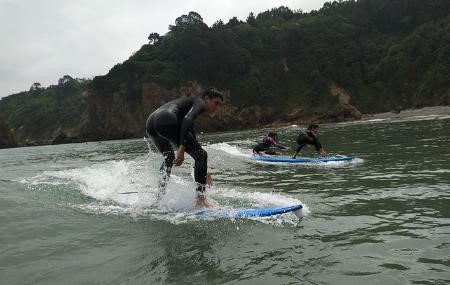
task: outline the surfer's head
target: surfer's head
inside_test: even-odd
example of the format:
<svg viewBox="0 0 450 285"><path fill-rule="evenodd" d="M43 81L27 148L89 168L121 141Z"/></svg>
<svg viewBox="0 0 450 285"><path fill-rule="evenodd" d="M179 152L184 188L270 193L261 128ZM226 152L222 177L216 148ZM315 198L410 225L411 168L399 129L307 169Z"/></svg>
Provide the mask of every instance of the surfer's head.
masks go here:
<svg viewBox="0 0 450 285"><path fill-rule="evenodd" d="M204 98L207 97L211 99L218 98L223 102L224 98L223 97L224 93L220 91L213 87L210 87L205 90L202 97Z"/></svg>
<svg viewBox="0 0 450 285"><path fill-rule="evenodd" d="M278 137L277 133L273 132L269 132L268 135L268 137L270 137L276 141L278 141Z"/></svg>
<svg viewBox="0 0 450 285"><path fill-rule="evenodd" d="M317 124L310 124L307 129L307 130L311 131L316 132L319 130L319 125Z"/></svg>
<svg viewBox="0 0 450 285"><path fill-rule="evenodd" d="M202 97L206 105L206 111L209 113L213 113L217 111L221 106L223 102L224 98L223 97L223 93L212 87L207 89L203 93Z"/></svg>

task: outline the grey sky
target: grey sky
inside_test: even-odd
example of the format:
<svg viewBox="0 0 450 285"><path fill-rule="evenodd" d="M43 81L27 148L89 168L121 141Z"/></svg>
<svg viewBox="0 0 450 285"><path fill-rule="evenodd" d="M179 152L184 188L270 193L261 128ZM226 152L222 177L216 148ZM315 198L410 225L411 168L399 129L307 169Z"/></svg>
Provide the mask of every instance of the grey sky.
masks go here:
<svg viewBox="0 0 450 285"><path fill-rule="evenodd" d="M198 12L209 26L221 18L225 22L235 16L244 21L250 12L256 14L280 6L286 6L293 10L301 9L305 12L321 8L326 0L177 0L41 0L0 0L0 33L2 37L0 44L0 97L26 90L35 82L39 82L45 87L52 84L57 84L58 79L67 74L75 78L92 78L93 76L106 74L114 65L125 60L147 42L148 35L153 31L163 35L168 31L168 26L174 24L176 18L191 11Z"/></svg>

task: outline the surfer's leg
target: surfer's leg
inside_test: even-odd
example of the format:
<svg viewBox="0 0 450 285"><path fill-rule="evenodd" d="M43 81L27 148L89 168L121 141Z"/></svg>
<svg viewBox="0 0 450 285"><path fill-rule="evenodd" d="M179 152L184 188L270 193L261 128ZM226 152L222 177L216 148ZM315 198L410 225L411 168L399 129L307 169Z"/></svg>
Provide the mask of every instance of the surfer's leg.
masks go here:
<svg viewBox="0 0 450 285"><path fill-rule="evenodd" d="M205 190L206 179L207 173L207 152L201 148L197 148L197 149L190 151L185 151L193 157L195 161L194 172L194 179L197 184L197 188L196 189L197 192L204 192Z"/></svg>
<svg viewBox="0 0 450 285"><path fill-rule="evenodd" d="M193 158L195 162L194 171L194 178L197 185L196 191L202 193L205 191L205 187L207 175L207 153L199 144L191 134L186 135L186 152Z"/></svg>
<svg viewBox="0 0 450 285"><path fill-rule="evenodd" d="M159 192L161 196L160 199L164 194L166 190L166 187L170 177L171 171L175 157L173 150L169 150L162 152L162 153L164 157L163 163L161 164L160 171L160 179L158 184Z"/></svg>
<svg viewBox="0 0 450 285"><path fill-rule="evenodd" d="M150 139L156 147L160 153L165 157L161 165L160 170L160 176L158 186L158 191L155 204L159 202L164 195L166 191L166 187L169 180L173 163L175 156L174 152L169 141L165 138L156 132L155 127L154 129L151 123L147 129L147 133Z"/></svg>
<svg viewBox="0 0 450 285"><path fill-rule="evenodd" d="M298 145L298 147L293 157L291 157L295 159L298 154L301 150L306 144L307 143L306 140L306 136L299 136L296 141Z"/></svg>
<svg viewBox="0 0 450 285"><path fill-rule="evenodd" d="M300 144L297 149L295 153L292 158L294 158L295 159L298 154L305 145L304 144Z"/></svg>
<svg viewBox="0 0 450 285"><path fill-rule="evenodd" d="M158 186L159 190L159 199L164 195L168 181L170 177L171 171L175 157L171 144L177 141L179 134L179 129L177 117L174 113L166 110L156 110L148 119L146 125L147 134L148 134L151 140L158 150L164 157L160 170L161 174Z"/></svg>
<svg viewBox="0 0 450 285"><path fill-rule="evenodd" d="M175 155L173 150L168 140L160 136L150 136L150 138L155 145L158 149L163 155L164 159L160 167L160 176L158 184L158 192L156 198L156 203L158 203L164 195L166 191L167 184L169 180L173 163L174 158L175 160Z"/></svg>
<svg viewBox="0 0 450 285"><path fill-rule="evenodd" d="M262 155L260 154L265 154L265 152L268 148L263 147L259 145L256 145L253 149L253 153L255 154Z"/></svg>

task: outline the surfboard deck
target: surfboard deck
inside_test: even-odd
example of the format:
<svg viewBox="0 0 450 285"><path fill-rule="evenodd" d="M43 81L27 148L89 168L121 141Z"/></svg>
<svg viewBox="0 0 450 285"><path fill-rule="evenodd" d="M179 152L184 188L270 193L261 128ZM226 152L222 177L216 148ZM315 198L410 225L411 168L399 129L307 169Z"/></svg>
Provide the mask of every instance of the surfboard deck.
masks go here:
<svg viewBox="0 0 450 285"><path fill-rule="evenodd" d="M272 162L293 163L323 163L328 162L349 161L354 159L354 158L350 156L343 156L325 157L321 158L305 157L300 157L296 158L277 156L253 156L252 159L257 161Z"/></svg>
<svg viewBox="0 0 450 285"><path fill-rule="evenodd" d="M259 217L264 217L282 214L302 209L304 207L299 204L298 205L294 205L286 207L271 208L249 209L236 210L230 209L204 209L196 211L194 214L199 216L220 217L238 218Z"/></svg>

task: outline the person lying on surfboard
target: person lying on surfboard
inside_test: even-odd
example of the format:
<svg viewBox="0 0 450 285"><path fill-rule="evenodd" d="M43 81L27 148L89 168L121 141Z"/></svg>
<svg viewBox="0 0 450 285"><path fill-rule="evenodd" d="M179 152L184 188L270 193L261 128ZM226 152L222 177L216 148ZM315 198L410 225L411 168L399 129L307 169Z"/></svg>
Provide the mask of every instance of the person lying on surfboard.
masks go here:
<svg viewBox="0 0 450 285"><path fill-rule="evenodd" d="M256 154L260 155L264 154L269 155L274 155L278 153L271 147L274 147L282 149L286 149L286 147L278 143L278 136L275 132L270 132L264 139L253 148L253 153Z"/></svg>
<svg viewBox="0 0 450 285"><path fill-rule="evenodd" d="M223 93L213 88L208 88L203 93L202 98L196 97L184 97L176 99L165 104L160 107L149 116L146 122L146 133L158 150L165 157L160 168L161 174L159 181L156 203L159 203L166 190L166 186L170 177L172 166L179 166L183 163L185 151L195 160L194 173L194 179L197 184L196 190L198 207L209 207L205 194L205 185L212 185L212 178L207 172L207 152L200 145L193 130L193 124L195 119L202 113L206 111L213 115L221 106L223 102ZM171 143L178 147L176 157L172 148Z"/></svg>
<svg viewBox="0 0 450 285"><path fill-rule="evenodd" d="M307 129L303 131L298 135L297 140L296 140L298 145L299 145L295 153L292 158L296 159L296 157L304 146L314 146L317 152L318 156L324 156L324 151L322 146L318 138L319 125L315 124L310 124Z"/></svg>

